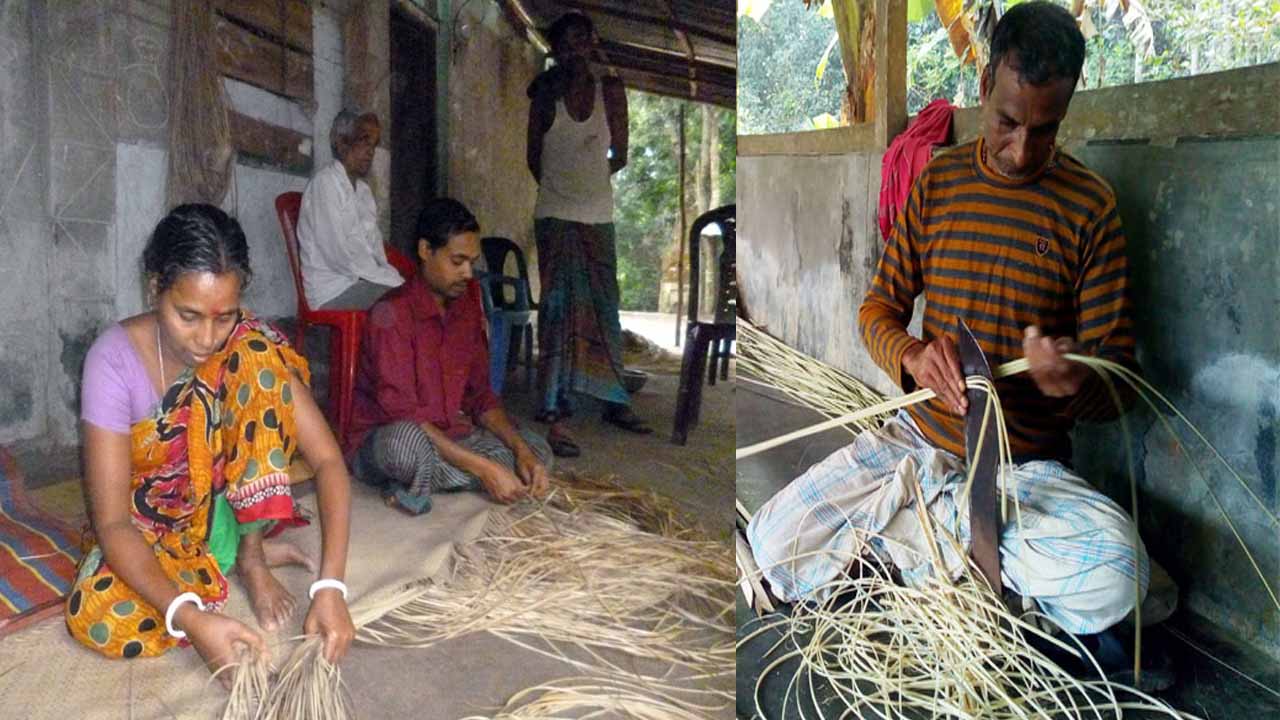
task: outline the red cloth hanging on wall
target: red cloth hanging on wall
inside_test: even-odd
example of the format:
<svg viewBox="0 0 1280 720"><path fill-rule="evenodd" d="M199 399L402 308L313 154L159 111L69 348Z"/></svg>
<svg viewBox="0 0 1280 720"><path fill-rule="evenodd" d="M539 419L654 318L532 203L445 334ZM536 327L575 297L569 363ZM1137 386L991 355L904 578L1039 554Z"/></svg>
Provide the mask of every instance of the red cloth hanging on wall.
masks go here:
<svg viewBox="0 0 1280 720"><path fill-rule="evenodd" d="M929 162L935 146L950 143L954 108L945 98L933 101L921 111L907 129L893 140L882 160L882 182L878 206L878 220L883 238L887 239L899 213L905 204L913 182Z"/></svg>

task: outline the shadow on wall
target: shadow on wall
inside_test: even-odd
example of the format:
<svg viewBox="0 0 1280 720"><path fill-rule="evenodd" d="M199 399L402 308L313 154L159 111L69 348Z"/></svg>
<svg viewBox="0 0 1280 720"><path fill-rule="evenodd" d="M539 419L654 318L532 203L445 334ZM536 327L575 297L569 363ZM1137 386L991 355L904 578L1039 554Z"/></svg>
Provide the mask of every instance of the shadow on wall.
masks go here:
<svg viewBox="0 0 1280 720"><path fill-rule="evenodd" d="M1277 493L1277 407L1280 403L1280 342L1277 338L1276 313L1280 305L1280 246L1274 232L1280 225L1280 138L1181 142L1172 148L1133 144L1102 144L1083 147L1075 154L1114 186L1129 241L1130 271L1140 360L1144 376L1173 401L1218 449L1273 514L1280 509ZM1149 549L1180 583L1182 605L1276 658L1280 658L1280 629L1272 602L1188 459L1197 459L1261 568L1280 567L1276 528L1240 485L1203 452L1178 448L1151 414L1144 410L1129 416L1140 485L1141 520ZM1080 469L1127 507L1129 493L1122 436L1117 424L1078 430L1075 460Z"/></svg>

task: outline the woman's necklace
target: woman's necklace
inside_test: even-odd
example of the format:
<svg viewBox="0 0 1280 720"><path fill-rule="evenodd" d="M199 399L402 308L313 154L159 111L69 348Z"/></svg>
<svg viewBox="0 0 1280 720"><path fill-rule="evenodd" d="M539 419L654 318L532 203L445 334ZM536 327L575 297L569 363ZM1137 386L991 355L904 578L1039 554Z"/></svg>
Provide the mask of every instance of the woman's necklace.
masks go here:
<svg viewBox="0 0 1280 720"><path fill-rule="evenodd" d="M160 331L159 325L157 319L156 330L156 337L157 357L158 357L161 380L162 393L167 388L166 381L166 375L161 344Z"/></svg>

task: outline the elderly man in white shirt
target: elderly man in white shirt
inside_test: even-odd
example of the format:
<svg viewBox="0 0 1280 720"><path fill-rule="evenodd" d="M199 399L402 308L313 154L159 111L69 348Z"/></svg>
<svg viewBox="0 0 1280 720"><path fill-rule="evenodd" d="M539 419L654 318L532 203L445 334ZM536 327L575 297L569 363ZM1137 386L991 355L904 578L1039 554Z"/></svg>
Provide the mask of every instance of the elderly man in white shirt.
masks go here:
<svg viewBox="0 0 1280 720"><path fill-rule="evenodd" d="M388 290L402 284L403 278L387 259L377 221L377 207L371 189L364 179L369 172L380 135L378 116L345 109L335 117L330 134L335 159L314 176L304 191L297 231L299 241L304 289L309 306L318 309L367 309Z"/></svg>

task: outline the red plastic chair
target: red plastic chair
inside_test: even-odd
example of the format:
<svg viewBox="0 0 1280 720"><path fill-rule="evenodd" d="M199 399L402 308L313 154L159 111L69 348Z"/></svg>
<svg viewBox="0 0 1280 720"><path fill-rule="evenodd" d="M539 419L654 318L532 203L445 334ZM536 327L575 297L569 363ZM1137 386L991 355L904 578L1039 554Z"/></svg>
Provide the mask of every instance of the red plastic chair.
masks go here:
<svg viewBox="0 0 1280 720"><path fill-rule="evenodd" d="M362 310L316 310L310 308L305 295L296 230L302 198L300 192L286 192L276 198L275 205L287 251L297 299L297 329L295 344L299 352L303 352L306 329L311 325L323 325L333 329L330 344L328 417L339 440L344 440L350 422L355 379L360 344L366 312ZM406 279L416 272L416 266L405 256L390 246L385 246L388 260Z"/></svg>
<svg viewBox="0 0 1280 720"><path fill-rule="evenodd" d="M419 271L415 260L406 255L390 244L384 244L384 248L388 262L395 268L406 281L410 280Z"/></svg>

